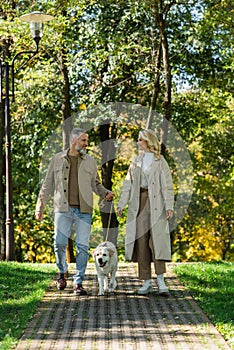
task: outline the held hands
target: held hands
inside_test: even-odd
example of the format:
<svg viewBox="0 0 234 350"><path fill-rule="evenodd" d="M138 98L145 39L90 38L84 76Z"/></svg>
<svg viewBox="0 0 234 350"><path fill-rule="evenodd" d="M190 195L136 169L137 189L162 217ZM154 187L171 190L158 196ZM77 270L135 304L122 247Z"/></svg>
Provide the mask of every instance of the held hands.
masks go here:
<svg viewBox="0 0 234 350"><path fill-rule="evenodd" d="M114 193L112 191L108 191L105 197L106 200L108 201L112 201L114 197Z"/></svg>

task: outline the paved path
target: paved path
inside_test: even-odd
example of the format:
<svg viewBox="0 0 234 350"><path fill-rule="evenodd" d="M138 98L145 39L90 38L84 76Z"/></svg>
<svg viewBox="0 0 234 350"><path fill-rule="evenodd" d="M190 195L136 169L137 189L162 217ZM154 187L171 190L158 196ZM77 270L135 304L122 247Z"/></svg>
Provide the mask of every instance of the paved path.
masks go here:
<svg viewBox="0 0 234 350"><path fill-rule="evenodd" d="M89 292L89 296L79 297L73 295L72 277L69 278L66 290L61 292L56 290L54 281L40 305L38 311L29 324L16 348L18 350L54 349L59 350L93 350L97 349L106 350L195 350L202 350L231 349L225 341L184 288L171 270L173 264L168 264L168 271L166 275L166 282L170 290L169 297L158 296L157 289L147 296L138 296L135 291L140 287L137 277L137 268L135 263L121 263L117 273L118 288L115 293L97 297L98 287L94 264L89 264L84 286ZM154 283L156 288L156 277Z"/></svg>

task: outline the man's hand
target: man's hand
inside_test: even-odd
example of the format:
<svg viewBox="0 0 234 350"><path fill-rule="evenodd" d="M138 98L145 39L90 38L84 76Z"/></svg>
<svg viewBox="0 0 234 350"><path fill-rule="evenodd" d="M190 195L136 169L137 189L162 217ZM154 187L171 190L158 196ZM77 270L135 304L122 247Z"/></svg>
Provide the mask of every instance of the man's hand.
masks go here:
<svg viewBox="0 0 234 350"><path fill-rule="evenodd" d="M40 221L43 219L43 212L41 211L36 211L35 214L36 219Z"/></svg>
<svg viewBox="0 0 234 350"><path fill-rule="evenodd" d="M114 197L114 193L112 191L108 191L108 192L105 197L106 200L108 201L112 201Z"/></svg>
<svg viewBox="0 0 234 350"><path fill-rule="evenodd" d="M117 208L118 216L121 217L122 217L123 211L123 209L119 208Z"/></svg>

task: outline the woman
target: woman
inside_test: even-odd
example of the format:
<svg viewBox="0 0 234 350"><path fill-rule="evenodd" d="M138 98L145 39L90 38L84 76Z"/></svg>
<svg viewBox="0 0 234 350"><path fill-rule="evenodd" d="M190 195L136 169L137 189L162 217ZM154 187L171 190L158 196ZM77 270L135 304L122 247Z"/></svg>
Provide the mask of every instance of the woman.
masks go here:
<svg viewBox="0 0 234 350"><path fill-rule="evenodd" d="M157 281L159 294L167 293L168 289L165 284L164 279L164 274L166 271L166 266L165 262L171 260L171 247L168 220L172 218L173 214L174 198L174 193L171 173L168 165L165 159L160 153L160 143L154 131L149 129L140 131L138 139L138 146L141 153L130 165L124 184L118 205L118 215L121 216L124 208L128 203L128 211L126 229L125 251L126 259L131 261L138 262L138 267L139 279L144 281L143 286L138 290L138 294L145 295L152 291L151 270L151 261L154 261L155 272L157 275Z"/></svg>

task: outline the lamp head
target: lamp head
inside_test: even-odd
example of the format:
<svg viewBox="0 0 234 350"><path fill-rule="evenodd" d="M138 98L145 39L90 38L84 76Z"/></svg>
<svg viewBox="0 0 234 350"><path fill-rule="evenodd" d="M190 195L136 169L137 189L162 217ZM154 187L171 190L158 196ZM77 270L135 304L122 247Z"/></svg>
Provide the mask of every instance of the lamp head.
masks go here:
<svg viewBox="0 0 234 350"><path fill-rule="evenodd" d="M37 45L38 47L38 45L43 33L43 23L51 20L54 18L53 16L44 14L38 11L36 11L31 13L20 16L20 18L22 21L29 22L30 24L30 26L31 34Z"/></svg>

